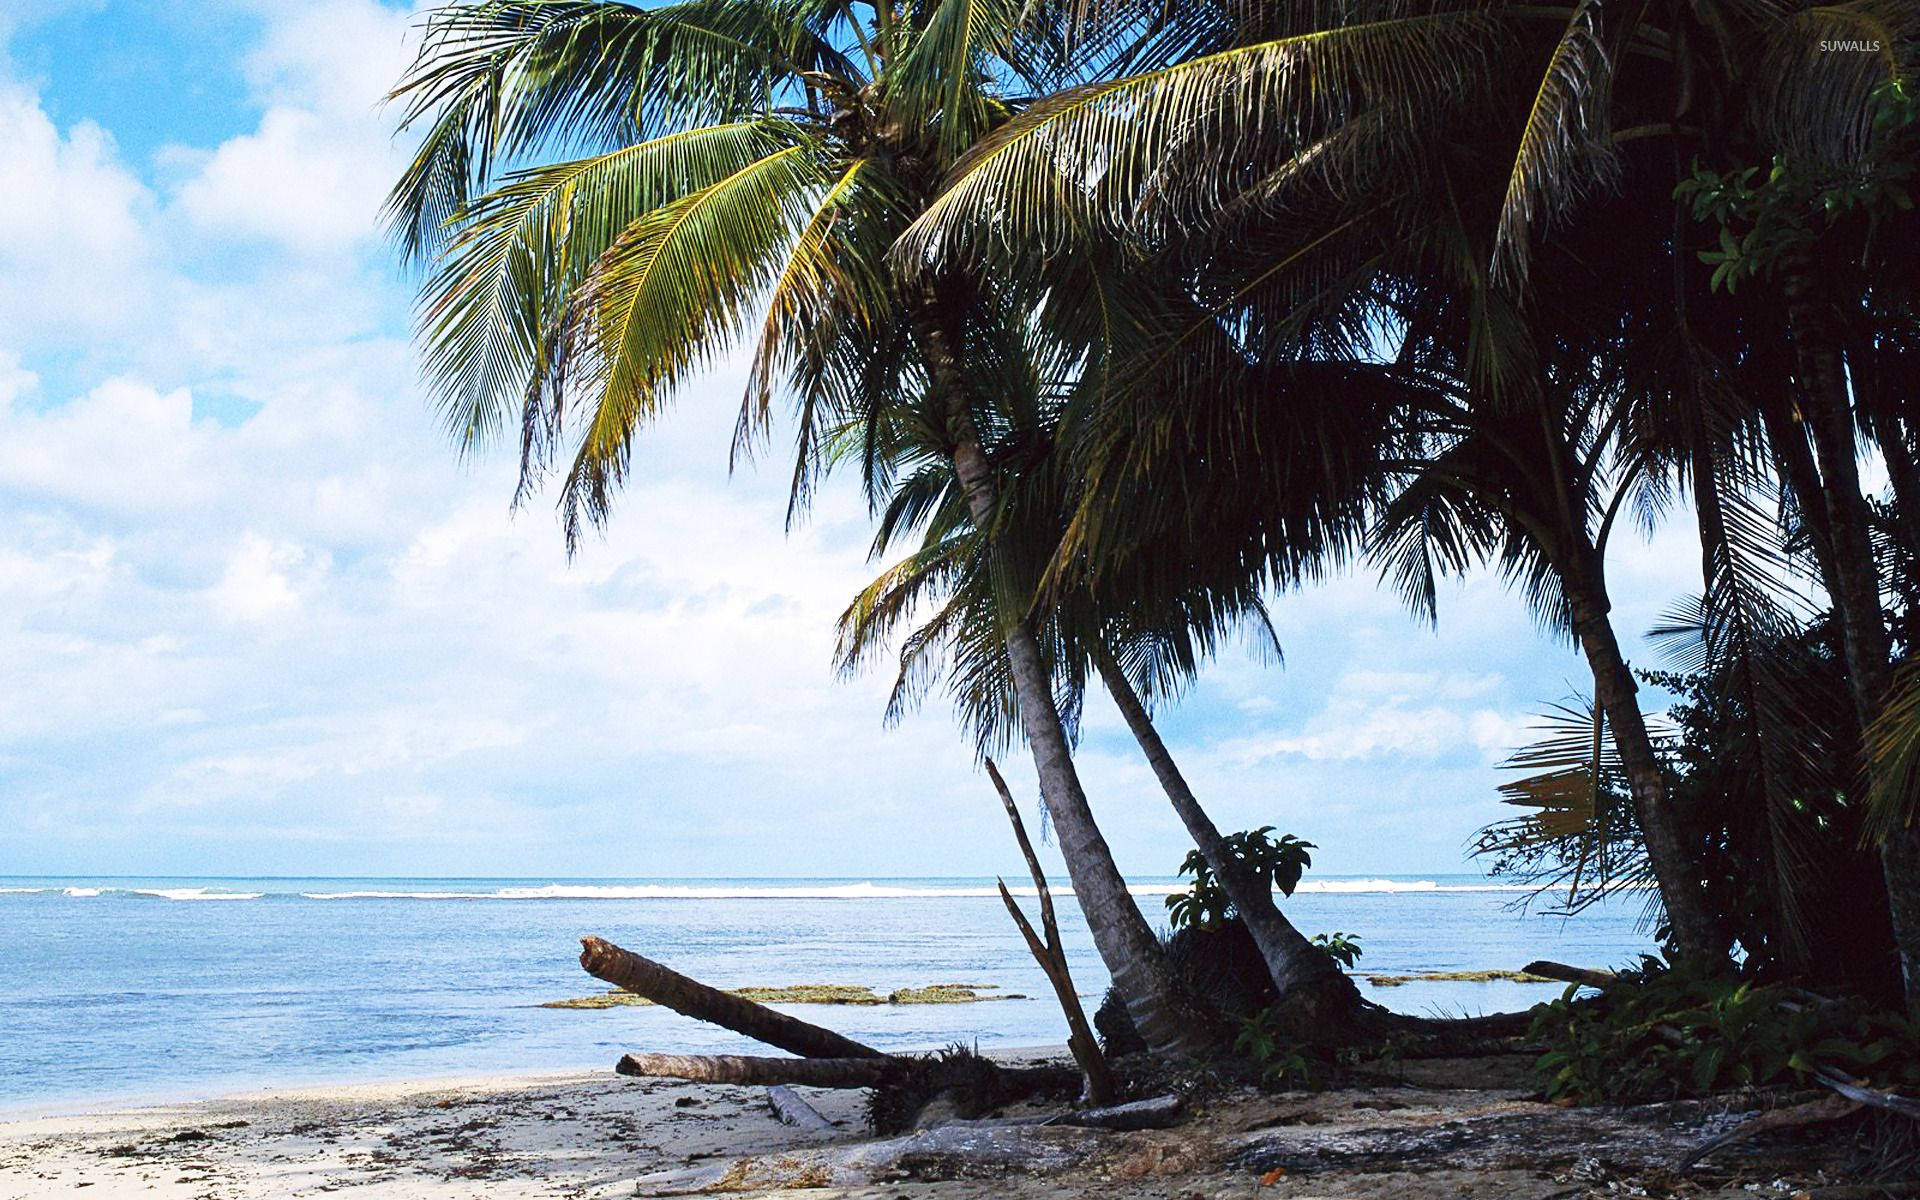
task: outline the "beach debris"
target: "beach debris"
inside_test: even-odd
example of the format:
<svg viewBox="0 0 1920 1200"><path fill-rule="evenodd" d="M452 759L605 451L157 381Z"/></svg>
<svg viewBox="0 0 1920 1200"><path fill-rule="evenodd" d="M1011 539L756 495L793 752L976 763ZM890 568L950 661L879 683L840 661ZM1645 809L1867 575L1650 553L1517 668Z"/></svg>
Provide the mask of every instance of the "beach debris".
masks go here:
<svg viewBox="0 0 1920 1200"><path fill-rule="evenodd" d="M1533 1102L1502 1102L1437 1125L1417 1116L1360 1126L1344 1124L1289 1125L1234 1135L1224 1141L1233 1169L1257 1173L1284 1167L1289 1171L1394 1168L1435 1162L1462 1169L1521 1167L1536 1170L1564 1165L1583 1172L1599 1169L1614 1173L1670 1167L1676 1137L1683 1130L1695 1130L1723 1112L1727 1097L1713 1102L1684 1100L1625 1107L1564 1108Z"/></svg>
<svg viewBox="0 0 1920 1200"><path fill-rule="evenodd" d="M1604 988L1618 981L1617 973L1610 971L1576 967L1545 960L1539 960L1526 964L1522 969L1522 973L1553 981L1571 983L1598 988Z"/></svg>
<svg viewBox="0 0 1920 1200"><path fill-rule="evenodd" d="M770 1110L784 1124L812 1132L830 1132L835 1128L832 1122L786 1085L777 1084L767 1087L766 1096Z"/></svg>
<svg viewBox="0 0 1920 1200"><path fill-rule="evenodd" d="M975 1116L1017 1099L1078 1088L1081 1072L1061 1066L1003 1067L960 1046L934 1055L891 1056L836 1033L742 997L715 989L597 937L582 938L581 964L591 975L648 997L680 1013L713 1023L799 1056L794 1058L724 1055L627 1054L616 1065L617 1073L637 1077L667 1077L744 1086L799 1085L832 1088L875 1088L868 1114L877 1130L892 1133L912 1127L916 1115L943 1092L956 1092L958 1116Z"/></svg>
<svg viewBox="0 0 1920 1200"><path fill-rule="evenodd" d="M1368 974L1360 977L1375 987L1392 987L1419 982L1494 982L1545 983L1558 982L1556 978L1519 971L1494 969L1486 970L1432 971L1406 974Z"/></svg>
<svg viewBox="0 0 1920 1200"><path fill-rule="evenodd" d="M590 936L582 939L581 966L591 975L688 1016L717 1025L794 1054L818 1058L885 1058L881 1052L834 1032L737 995L715 989L600 938Z"/></svg>
<svg viewBox="0 0 1920 1200"><path fill-rule="evenodd" d="M907 1085L920 1077L938 1079L957 1069L979 1075L982 1083L1004 1101L1071 1086L1078 1078L1072 1069L1061 1066L1004 1067L978 1056L890 1056L847 1058L797 1058L766 1056L633 1053L623 1056L615 1068L620 1075L645 1078L677 1078L697 1082L747 1086L792 1085L844 1089Z"/></svg>
<svg viewBox="0 0 1920 1200"><path fill-rule="evenodd" d="M1077 1127L958 1124L922 1131L905 1136L839 1146L809 1148L653 1173L636 1180L635 1195L647 1197L805 1188L860 1186L906 1178L935 1180L1000 1178L1004 1176L1055 1173L1082 1165L1111 1147L1109 1132Z"/></svg>
<svg viewBox="0 0 1920 1200"><path fill-rule="evenodd" d="M1037 963L1049 979L1064 1013L1069 1031L1069 1048L1084 1077L1083 1097L1094 1106L1109 1105L1114 1095L1110 1068L1089 1024L1072 979L1057 922L1049 885L1010 791L992 758L985 759L986 770L1007 814L1036 889L1044 938L1037 933L1001 878L996 880L1001 898Z"/></svg>
<svg viewBox="0 0 1920 1200"><path fill-rule="evenodd" d="M921 987L899 988L883 996L869 986L848 984L804 984L775 987L755 986L725 989L727 993L761 1004L809 1004L863 1006L940 1004L1028 999L1019 993L983 994L998 992L998 985L937 983ZM595 995L545 1002L537 1007L552 1009L600 1010L623 1007L648 1007L657 1004L653 999L621 988Z"/></svg>
<svg viewBox="0 0 1920 1200"><path fill-rule="evenodd" d="M1920 1121L1920 1101L1889 1092L1872 1089L1832 1068L1824 1065L1813 1073L1814 1081L1861 1105L1869 1106L1896 1113Z"/></svg>
<svg viewBox="0 0 1920 1200"><path fill-rule="evenodd" d="M1118 1131L1167 1128L1177 1124L1186 1113L1186 1099L1180 1095L1169 1094L1113 1106L1083 1109L1059 1115L1045 1121L1050 1125L1067 1125Z"/></svg>
<svg viewBox="0 0 1920 1200"><path fill-rule="evenodd" d="M1729 1130L1698 1144L1682 1154L1673 1164L1674 1170L1684 1170L1716 1151L1769 1131L1798 1128L1840 1120L1859 1111L1865 1106L1860 1102L1840 1095L1827 1095L1811 1101L1762 1112Z"/></svg>
<svg viewBox="0 0 1920 1200"><path fill-rule="evenodd" d="M901 1069L903 1061L884 1056L833 1058L795 1058L768 1056L633 1053L622 1056L615 1068L620 1075L645 1078L676 1078L699 1082L746 1086L797 1085L832 1088L861 1088L878 1086Z"/></svg>

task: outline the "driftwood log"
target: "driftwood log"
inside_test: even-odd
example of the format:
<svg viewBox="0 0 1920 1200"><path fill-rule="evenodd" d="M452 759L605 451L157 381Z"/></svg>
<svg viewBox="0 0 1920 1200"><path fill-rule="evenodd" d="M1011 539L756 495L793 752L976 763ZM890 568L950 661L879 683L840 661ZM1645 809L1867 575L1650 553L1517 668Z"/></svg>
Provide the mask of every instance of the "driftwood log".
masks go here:
<svg viewBox="0 0 1920 1200"><path fill-rule="evenodd" d="M595 936L582 939L581 965L596 977L644 996L685 1015L719 1025L800 1057L629 1053L616 1064L616 1072L627 1076L679 1078L699 1082L749 1086L797 1085L845 1089L874 1088L868 1116L881 1133L911 1128L935 1100L943 1096L959 1116L976 1116L1042 1093L1072 1093L1080 1088L1081 1072L1061 1066L1005 1067L973 1054L891 1056L831 1031L698 982Z"/></svg>
<svg viewBox="0 0 1920 1200"><path fill-rule="evenodd" d="M1524 1102L1508 1102L1436 1124L1415 1119L1395 1120L1359 1127L1289 1126L1246 1133L1225 1139L1226 1156L1232 1169L1261 1173L1273 1170L1369 1170L1442 1164L1455 1169L1547 1169L1570 1165L1581 1158L1594 1158L1621 1172L1670 1168L1676 1139L1725 1114L1726 1098L1705 1101L1675 1101L1620 1108L1568 1108Z"/></svg>
<svg viewBox="0 0 1920 1200"><path fill-rule="evenodd" d="M1048 1119L1045 1123L1051 1125L1067 1125L1116 1131L1168 1128L1178 1123L1186 1112L1186 1100L1181 1096L1170 1094L1114 1106L1079 1110Z"/></svg>
<svg viewBox="0 0 1920 1200"><path fill-rule="evenodd" d="M697 1082L747 1086L797 1085L839 1089L854 1089L911 1083L916 1075L936 1073L944 1067L945 1059L916 1056L845 1058L800 1058L729 1055L687 1055L634 1053L623 1056L616 1066L618 1074L649 1078L678 1078ZM974 1069L991 1073L993 1083L1005 1099L1070 1088L1080 1079L1076 1070L1063 1066L1004 1067L984 1060L975 1060Z"/></svg>
<svg viewBox="0 0 1920 1200"><path fill-rule="evenodd" d="M1823 1066L1812 1074L1815 1081L1854 1103L1886 1110L1916 1120L1920 1120L1920 1102L1894 1093L1871 1089L1830 1067Z"/></svg>
<svg viewBox="0 0 1920 1200"><path fill-rule="evenodd" d="M984 1126L963 1123L872 1142L794 1150L645 1175L637 1179L634 1194L648 1198L702 1193L858 1186L905 1176L934 1179L997 1178L1012 1174L1047 1174L1079 1166L1107 1148L1115 1135L1085 1128L1023 1125Z"/></svg>
<svg viewBox="0 0 1920 1200"><path fill-rule="evenodd" d="M665 966L599 938L590 936L582 939L581 965L589 974L687 1016L721 1026L758 1041L803 1057L818 1058L886 1058L886 1054L832 1031L748 1000L702 984Z"/></svg>
<svg viewBox="0 0 1920 1200"><path fill-rule="evenodd" d="M1614 972L1577 967L1544 960L1527 963L1522 969L1522 973L1549 979L1599 988L1603 988L1617 982L1618 977Z"/></svg>
<svg viewBox="0 0 1920 1200"><path fill-rule="evenodd" d="M769 1108L778 1120L787 1125L811 1132L832 1132L835 1127L833 1123L810 1104L787 1086L777 1084L767 1087L767 1099Z"/></svg>
<svg viewBox="0 0 1920 1200"><path fill-rule="evenodd" d="M747 1086L795 1085L843 1089L875 1087L894 1078L910 1066L910 1060L881 1057L811 1058L729 1055L688 1055L636 1053L623 1056L615 1067L618 1074L635 1077L669 1077L699 1082Z"/></svg>
<svg viewBox="0 0 1920 1200"><path fill-rule="evenodd" d="M1842 1119L1860 1110L1864 1105L1837 1094L1798 1104L1762 1112L1728 1131L1703 1142L1681 1154L1673 1164L1674 1170L1685 1170L1716 1151L1745 1142L1763 1133L1800 1128Z"/></svg>

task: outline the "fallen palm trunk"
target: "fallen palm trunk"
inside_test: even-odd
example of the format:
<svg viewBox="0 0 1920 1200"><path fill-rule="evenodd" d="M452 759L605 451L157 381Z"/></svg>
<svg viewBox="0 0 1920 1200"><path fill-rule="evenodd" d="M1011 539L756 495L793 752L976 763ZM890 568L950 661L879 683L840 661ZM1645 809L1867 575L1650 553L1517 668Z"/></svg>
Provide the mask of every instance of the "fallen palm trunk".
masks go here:
<svg viewBox="0 0 1920 1200"><path fill-rule="evenodd" d="M681 1055L640 1053L623 1056L615 1067L619 1074L636 1077L670 1077L699 1082L749 1086L796 1085L843 1089L876 1087L911 1069L912 1060L878 1057L797 1058L729 1055Z"/></svg>
<svg viewBox="0 0 1920 1200"><path fill-rule="evenodd" d="M784 1124L812 1132L831 1132L834 1128L833 1123L810 1104L785 1085L776 1084L767 1088L767 1099L770 1110Z"/></svg>
<svg viewBox="0 0 1920 1200"><path fill-rule="evenodd" d="M1079 1166L1110 1146L1112 1134L1086 1128L1021 1125L951 1125L902 1137L849 1145L795 1150L643 1176L635 1184L635 1195L657 1197L705 1193L858 1186L906 1177L939 1179L1003 1177L1012 1174L1045 1174Z"/></svg>
<svg viewBox="0 0 1920 1200"><path fill-rule="evenodd" d="M667 1077L699 1082L747 1086L791 1085L851 1089L907 1084L921 1076L936 1077L952 1069L954 1059L914 1056L890 1056L847 1058L799 1058L727 1055L685 1055L639 1053L624 1055L615 1068L619 1074L636 1077ZM1004 1067L969 1055L966 1069L981 1074L1002 1101L1071 1088L1079 1083L1078 1071L1062 1066Z"/></svg>
<svg viewBox="0 0 1920 1200"><path fill-rule="evenodd" d="M720 1026L791 1053L811 1058L886 1058L883 1053L831 1031L735 995L704 985L667 967L597 937L582 938L581 965L589 974L688 1016Z"/></svg>
<svg viewBox="0 0 1920 1200"><path fill-rule="evenodd" d="M1373 1170L1440 1164L1457 1169L1549 1169L1593 1157L1622 1172L1670 1167L1675 1142L1724 1114L1730 1098L1717 1097L1710 1100L1665 1102L1624 1108L1568 1108L1524 1102L1501 1103L1436 1124L1416 1116L1356 1127L1331 1124L1267 1129L1229 1137L1223 1143L1231 1168L1242 1171Z"/></svg>
<svg viewBox="0 0 1920 1200"><path fill-rule="evenodd" d="M1529 963L1523 967L1522 974L1536 976L1547 979L1599 988L1604 988L1618 981L1615 972L1576 967L1543 960Z"/></svg>
<svg viewBox="0 0 1920 1200"><path fill-rule="evenodd" d="M1911 1119L1920 1120L1920 1101L1889 1092L1871 1089L1830 1067L1824 1066L1812 1073L1814 1080L1850 1101L1896 1113Z"/></svg>

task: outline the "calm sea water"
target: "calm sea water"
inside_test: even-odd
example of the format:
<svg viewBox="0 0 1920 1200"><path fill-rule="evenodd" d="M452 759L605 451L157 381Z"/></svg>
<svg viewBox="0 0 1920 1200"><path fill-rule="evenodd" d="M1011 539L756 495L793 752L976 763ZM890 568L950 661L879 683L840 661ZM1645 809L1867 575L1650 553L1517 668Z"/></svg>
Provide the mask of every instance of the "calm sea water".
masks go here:
<svg viewBox="0 0 1920 1200"><path fill-rule="evenodd" d="M719 987L835 981L889 989L943 982L991 983L1033 999L946 1006L798 1007L798 1014L883 1048L927 1048L958 1041L990 1047L1064 1042L1059 1010L987 880L80 879L0 877L0 1108L19 1110L211 1096L286 1084L607 1067L624 1051L750 1051L754 1043L661 1009L550 1010L539 1003L603 990L577 967L577 938L601 935ZM1311 880L1284 907L1302 930L1360 933L1369 973L1518 967L1540 956L1594 966L1627 963L1649 945L1631 900L1566 919L1514 912L1515 892L1473 876ZM1557 993L1549 985L1431 983L1366 990L1399 1011L1458 1015L1521 1008ZM1059 909L1078 987L1093 1003L1107 983L1077 908L1064 896ZM1170 880L1135 883L1142 908L1159 924Z"/></svg>

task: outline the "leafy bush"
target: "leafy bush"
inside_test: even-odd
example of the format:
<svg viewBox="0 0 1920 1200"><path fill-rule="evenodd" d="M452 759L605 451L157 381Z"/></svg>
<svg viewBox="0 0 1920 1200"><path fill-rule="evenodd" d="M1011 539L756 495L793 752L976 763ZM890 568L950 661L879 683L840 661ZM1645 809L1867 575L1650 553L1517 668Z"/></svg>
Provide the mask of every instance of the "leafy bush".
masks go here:
<svg viewBox="0 0 1920 1200"><path fill-rule="evenodd" d="M1232 855L1269 888L1277 887L1284 895L1291 896L1312 859L1308 851L1316 847L1289 834L1274 839L1270 825L1258 829L1231 834L1224 838ZM1175 929L1185 928L1212 929L1237 915L1218 878L1202 853L1197 850L1187 853L1178 874L1194 878L1187 891L1169 895L1166 899L1170 922Z"/></svg>
<svg viewBox="0 0 1920 1200"><path fill-rule="evenodd" d="M1281 1027L1281 1015L1274 1009L1268 1009L1240 1021L1232 1050L1248 1059L1258 1069L1262 1085L1276 1088L1292 1086L1315 1088L1319 1086L1320 1074L1315 1068L1315 1059L1305 1048L1284 1034Z"/></svg>
<svg viewBox="0 0 1920 1200"><path fill-rule="evenodd" d="M1576 999L1577 987L1537 1009L1529 1036L1549 1046L1536 1065L1547 1098L1585 1103L1633 1103L1668 1099L1736 1087L1802 1083L1822 1065L1891 1085L1920 1082L1920 1058L1915 1026L1899 1016L1868 1012L1854 1002L1831 1000L1780 984L1760 985L1737 976L1676 969L1650 957L1594 998Z"/></svg>
<svg viewBox="0 0 1920 1200"><path fill-rule="evenodd" d="M1316 934L1311 941L1344 969L1351 969L1364 952L1359 943L1361 935L1336 932Z"/></svg>

